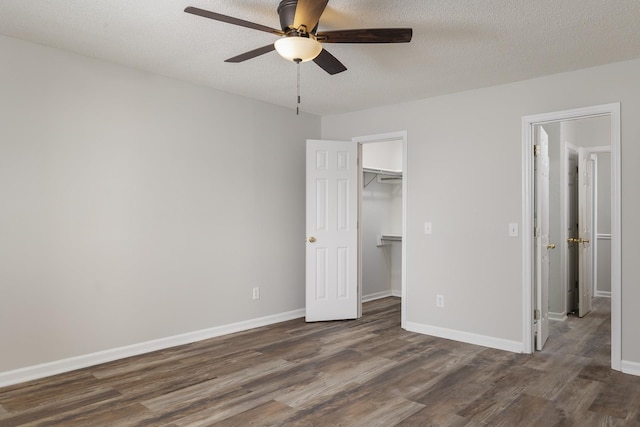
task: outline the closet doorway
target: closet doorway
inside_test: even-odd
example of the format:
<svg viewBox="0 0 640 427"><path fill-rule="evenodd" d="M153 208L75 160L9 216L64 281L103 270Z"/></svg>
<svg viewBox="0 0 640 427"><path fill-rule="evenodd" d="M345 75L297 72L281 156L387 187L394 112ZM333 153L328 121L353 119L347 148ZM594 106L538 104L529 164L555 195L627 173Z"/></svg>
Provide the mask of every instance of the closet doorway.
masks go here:
<svg viewBox="0 0 640 427"><path fill-rule="evenodd" d="M401 326L405 329L406 313L406 225L407 205L406 198L408 177L407 164L407 131L400 131L391 133L354 138L350 141L307 140L306 162L306 238L305 320L309 322L333 320L356 319L362 316L362 302L394 295L401 297ZM361 226L363 219L363 205L367 204L365 192L365 173L370 186L375 181L398 187L388 199L394 199L396 203L389 203L386 221L369 228L375 233L366 236ZM363 169L362 154L371 150L362 147L369 145L381 144L378 149L390 149L382 144L390 142L401 147L401 170L382 165ZM388 266L388 284L386 288L371 288L370 283L364 284L363 256L365 245L368 252L377 252ZM364 267L369 271L372 260L367 260ZM377 213L368 212L365 222ZM395 225L399 213L401 225Z"/></svg>
<svg viewBox="0 0 640 427"><path fill-rule="evenodd" d="M405 250L407 170L406 153L406 131L352 138L358 143L359 159L359 177L361 181L359 188L359 276L359 286L361 303L392 296L401 298L401 324L404 329L405 321Z"/></svg>

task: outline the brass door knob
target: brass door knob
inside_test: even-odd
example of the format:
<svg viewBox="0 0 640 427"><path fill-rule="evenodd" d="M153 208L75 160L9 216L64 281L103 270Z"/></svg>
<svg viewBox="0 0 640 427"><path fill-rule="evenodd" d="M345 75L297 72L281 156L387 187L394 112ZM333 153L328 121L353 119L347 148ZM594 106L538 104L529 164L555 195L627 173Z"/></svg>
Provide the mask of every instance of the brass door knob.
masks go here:
<svg viewBox="0 0 640 427"><path fill-rule="evenodd" d="M580 242L583 243L590 243L590 240L586 239L580 239Z"/></svg>
<svg viewBox="0 0 640 427"><path fill-rule="evenodd" d="M314 243L316 240L316 238L312 236L308 238L308 242L310 243Z"/></svg>
<svg viewBox="0 0 640 427"><path fill-rule="evenodd" d="M547 247L547 249L555 249L556 247L556 245L554 244L548 244Z"/></svg>

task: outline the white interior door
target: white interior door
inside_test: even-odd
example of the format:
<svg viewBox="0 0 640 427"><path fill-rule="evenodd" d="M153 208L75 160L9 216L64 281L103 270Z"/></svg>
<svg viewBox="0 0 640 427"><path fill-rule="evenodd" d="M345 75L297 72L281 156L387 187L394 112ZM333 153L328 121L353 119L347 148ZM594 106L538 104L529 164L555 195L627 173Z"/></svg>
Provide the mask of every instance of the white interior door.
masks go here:
<svg viewBox="0 0 640 427"><path fill-rule="evenodd" d="M589 153L587 149L579 148L579 228L580 232L578 245L579 269L579 292L578 313L579 317L583 317L591 311L592 307L593 272L594 270L594 255L592 242L593 238L594 222L594 200L595 196L594 173L594 162L593 155Z"/></svg>
<svg viewBox="0 0 640 427"><path fill-rule="evenodd" d="M536 314L534 323L536 327L536 349L541 351L548 338L549 334L549 251L551 247L549 243L549 172L548 135L541 126L536 126L536 142L537 146L535 160L535 195L536 201L535 205L536 243Z"/></svg>
<svg viewBox="0 0 640 427"><path fill-rule="evenodd" d="M319 321L349 319L355 319L359 316L358 269L358 146L356 142L308 140L306 153L306 321Z"/></svg>

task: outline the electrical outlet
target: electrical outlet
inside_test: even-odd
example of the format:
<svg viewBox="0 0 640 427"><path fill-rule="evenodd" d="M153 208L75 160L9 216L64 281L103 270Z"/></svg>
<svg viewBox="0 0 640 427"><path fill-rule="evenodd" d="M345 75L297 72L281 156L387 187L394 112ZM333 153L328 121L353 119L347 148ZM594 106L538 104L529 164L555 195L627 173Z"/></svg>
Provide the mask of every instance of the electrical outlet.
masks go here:
<svg viewBox="0 0 640 427"><path fill-rule="evenodd" d="M441 308L445 307L444 306L444 296L439 294L437 295L436 296L436 307Z"/></svg>
<svg viewBox="0 0 640 427"><path fill-rule="evenodd" d="M254 300L258 300L260 297L260 288L258 287L254 287L253 290L253 298Z"/></svg>

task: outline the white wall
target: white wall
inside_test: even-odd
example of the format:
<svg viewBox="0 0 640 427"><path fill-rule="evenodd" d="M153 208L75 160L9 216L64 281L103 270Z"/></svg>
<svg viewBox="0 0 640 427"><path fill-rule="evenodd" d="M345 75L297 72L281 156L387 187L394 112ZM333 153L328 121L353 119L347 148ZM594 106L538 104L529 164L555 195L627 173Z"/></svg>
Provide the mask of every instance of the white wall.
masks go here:
<svg viewBox="0 0 640 427"><path fill-rule="evenodd" d="M407 259L407 321L432 330L461 332L465 336L484 337L507 346L522 344L522 240L508 237L508 222L521 222L522 184L521 157L522 137L521 120L522 116L621 101L622 109L622 289L622 360L640 363L640 342L636 338L634 326L640 323L640 315L633 305L640 297L640 262L640 247L634 243L640 232L640 200L637 196L636 185L640 180L640 120L640 59L525 81L346 114L322 117L322 138L341 139L401 130L408 130ZM436 293L445 295L445 307L439 310L435 307ZM423 235L424 221L433 222L433 235Z"/></svg>
<svg viewBox="0 0 640 427"><path fill-rule="evenodd" d="M304 179L305 139L320 137L320 118L278 107L0 36L0 198L2 205L0 212L0 372L304 308ZM261 286L261 298L253 302L251 288Z"/></svg>
<svg viewBox="0 0 640 427"><path fill-rule="evenodd" d="M599 117L576 120L570 120L561 123L561 136L563 140L577 147L590 147L611 146L610 135L611 130L610 117Z"/></svg>
<svg viewBox="0 0 640 427"><path fill-rule="evenodd" d="M395 141L389 141L373 143L363 144L362 149L363 167L373 169L384 170L398 172L402 172L402 167L403 161L402 156L403 150L402 146L403 142L402 140L397 140Z"/></svg>

